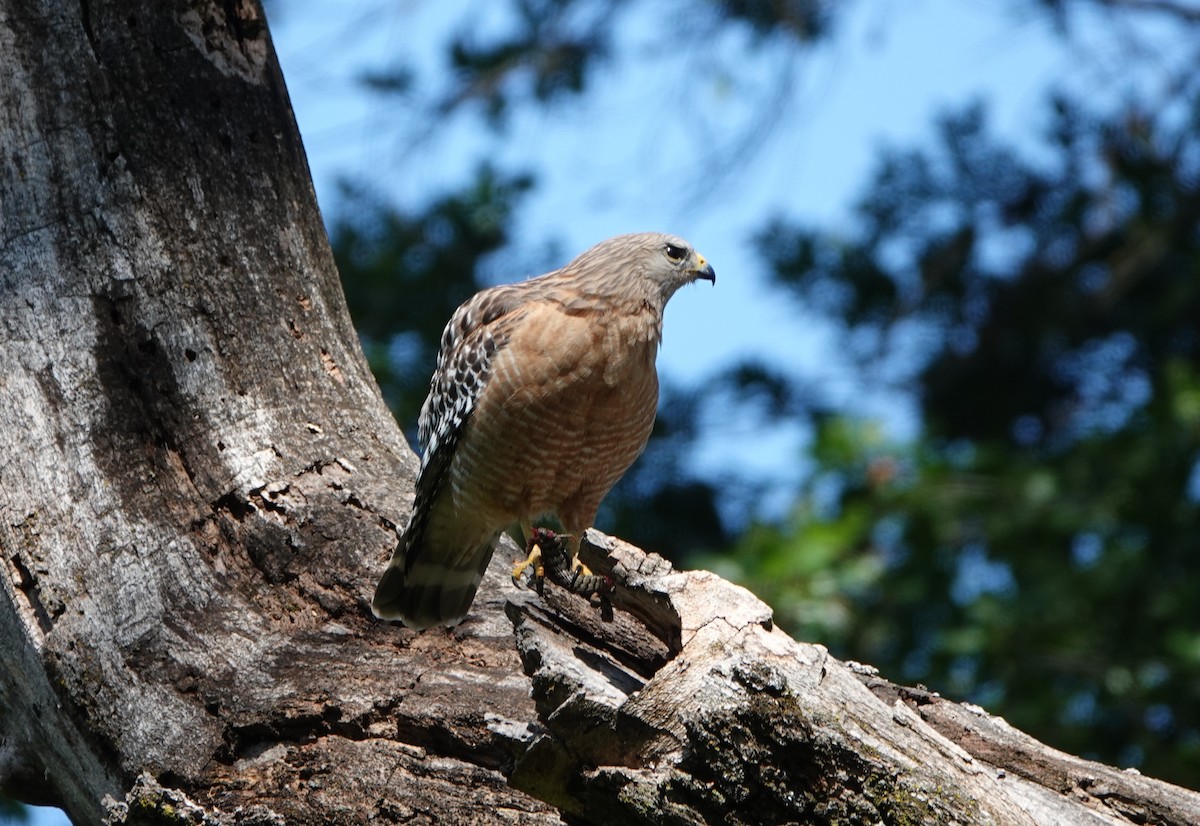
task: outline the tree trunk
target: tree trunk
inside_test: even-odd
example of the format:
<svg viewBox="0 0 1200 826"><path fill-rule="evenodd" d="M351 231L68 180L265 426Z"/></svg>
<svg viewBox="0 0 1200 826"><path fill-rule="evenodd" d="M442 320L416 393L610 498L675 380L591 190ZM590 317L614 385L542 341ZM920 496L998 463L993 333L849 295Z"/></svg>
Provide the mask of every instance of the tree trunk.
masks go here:
<svg viewBox="0 0 1200 826"><path fill-rule="evenodd" d="M548 584L544 598L515 588L506 575L513 548L499 551L468 620L455 630L417 633L373 620L366 605L410 502L415 461L380 398L350 325L262 11L253 3L0 0L0 606L0 790L22 800L63 806L76 823L228 823L495 822L1193 823L1200 820L1197 794L1053 752L979 711L890 684L772 629L768 607L708 573L674 573L663 561L593 532L585 550L617 583L611 612Z"/></svg>

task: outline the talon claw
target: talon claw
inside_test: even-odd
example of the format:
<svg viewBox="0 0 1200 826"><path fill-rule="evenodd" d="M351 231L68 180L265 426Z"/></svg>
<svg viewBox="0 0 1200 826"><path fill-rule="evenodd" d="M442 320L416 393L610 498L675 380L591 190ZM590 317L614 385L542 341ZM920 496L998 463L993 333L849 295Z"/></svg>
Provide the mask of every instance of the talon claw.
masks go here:
<svg viewBox="0 0 1200 826"><path fill-rule="evenodd" d="M545 576L542 561L542 554L540 546L534 542L530 542L531 546L526 559L514 565L511 575L514 586L523 587L520 580L525 571L532 567L534 581L539 582ZM540 584L538 588L540 594Z"/></svg>

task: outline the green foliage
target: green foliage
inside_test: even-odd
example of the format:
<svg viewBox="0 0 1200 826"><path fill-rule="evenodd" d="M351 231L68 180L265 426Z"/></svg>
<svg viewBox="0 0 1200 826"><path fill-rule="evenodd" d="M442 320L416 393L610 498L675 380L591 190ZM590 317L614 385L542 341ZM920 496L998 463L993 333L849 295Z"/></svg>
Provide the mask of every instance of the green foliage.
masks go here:
<svg viewBox="0 0 1200 826"><path fill-rule="evenodd" d="M777 224L770 229L780 280L804 299L843 317L866 371L898 337L916 329L924 342L924 360L911 378L922 404L925 433L914 444L889 444L876 427L849 417L823 420L812 449L820 470L805 484L791 522L756 528L740 541L732 570L778 609L781 624L899 678L926 682L952 695L979 701L1053 744L1194 786L1200 776L1200 351L1200 100L1193 87L1183 101L1188 117L1153 115L1132 107L1102 121L1056 100L1048 165L1040 169L990 140L979 107L943 122L940 148L887 155L860 210L861 232L848 240Z"/></svg>

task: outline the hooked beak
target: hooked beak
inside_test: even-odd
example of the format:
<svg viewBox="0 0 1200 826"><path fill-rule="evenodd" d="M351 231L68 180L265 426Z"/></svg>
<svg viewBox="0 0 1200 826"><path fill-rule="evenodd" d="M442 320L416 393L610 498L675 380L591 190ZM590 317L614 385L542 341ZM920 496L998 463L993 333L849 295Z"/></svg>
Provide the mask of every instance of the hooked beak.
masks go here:
<svg viewBox="0 0 1200 826"><path fill-rule="evenodd" d="M716 276L714 268L707 261L703 256L697 253L697 267L695 271L697 279L709 280L714 286L716 281Z"/></svg>

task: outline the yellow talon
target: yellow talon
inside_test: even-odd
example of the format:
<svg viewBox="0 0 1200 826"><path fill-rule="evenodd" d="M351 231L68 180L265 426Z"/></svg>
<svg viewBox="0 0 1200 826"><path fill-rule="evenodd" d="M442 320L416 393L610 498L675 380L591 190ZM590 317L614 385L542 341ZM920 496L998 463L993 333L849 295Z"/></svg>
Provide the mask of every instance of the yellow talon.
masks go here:
<svg viewBox="0 0 1200 826"><path fill-rule="evenodd" d="M531 549L526 559L513 566L512 573L512 580L515 585L520 586L520 578L528 568L533 567L535 580L544 577L544 570L540 545L533 544Z"/></svg>
<svg viewBox="0 0 1200 826"><path fill-rule="evenodd" d="M576 583L582 575L584 577L589 577L593 576L589 568L578 558L577 552L572 558L569 564L569 569L572 573L569 583L570 587L574 588Z"/></svg>

